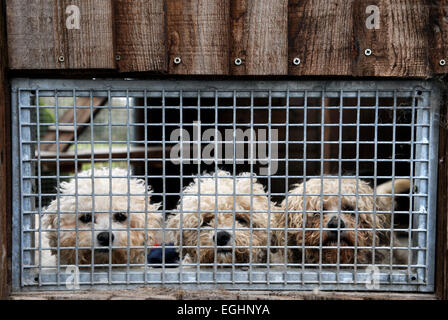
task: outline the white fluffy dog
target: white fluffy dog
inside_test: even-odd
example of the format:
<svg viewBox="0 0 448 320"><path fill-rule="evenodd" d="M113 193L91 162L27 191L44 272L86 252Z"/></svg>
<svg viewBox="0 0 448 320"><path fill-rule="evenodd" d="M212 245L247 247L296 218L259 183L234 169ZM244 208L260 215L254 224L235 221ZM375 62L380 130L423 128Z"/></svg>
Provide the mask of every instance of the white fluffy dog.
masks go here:
<svg viewBox="0 0 448 320"><path fill-rule="evenodd" d="M132 264L144 263L145 259L144 250L144 244L153 245L159 241L159 231L150 228L161 228L163 215L153 212L159 208L159 204L150 204L150 197L151 189L145 186L145 181L127 177L131 174L126 169L116 168L111 170L105 168L83 171L70 181L61 183L58 197L43 211L42 223L46 237L43 242L48 241L52 254L59 257L59 264L124 264L128 262ZM145 229L149 230L145 237Z"/></svg>
<svg viewBox="0 0 448 320"><path fill-rule="evenodd" d="M366 248L355 250L355 245L362 247L376 247L375 254L375 263L390 263L390 250L380 248L399 245L394 233L387 230L391 228L391 214L394 200L391 195L393 191L398 194L410 188L410 179L395 179L394 183L389 181L377 186L376 191L377 197L374 196L374 191L366 181L349 178L340 179L327 176L322 180L318 178L311 179L297 185L289 192L288 201L284 200L282 204L284 211L292 211L276 216L275 226L280 229L291 228L287 233L287 238L285 243L285 232L277 229L273 234L273 241L276 245L303 246L304 252L300 249L287 249L288 261L295 263L318 263L321 257L322 263L333 264L338 262L343 264L364 263L373 263L372 249ZM406 257L399 251L393 250L394 263L401 263ZM357 192L362 195L356 197ZM339 191L343 196L338 196ZM319 246L325 247L319 250Z"/></svg>
<svg viewBox="0 0 448 320"><path fill-rule="evenodd" d="M266 262L269 220L268 210L275 211L275 205L271 204L261 184L247 172L234 177L228 172L220 170L216 173L202 176L200 180L196 179L185 189L177 207L177 213L168 220L168 228L175 228L169 232L171 240L177 245L188 246L182 250L185 263L192 262L211 263L226 264L231 264L234 256L235 263ZM200 246L199 251L192 246Z"/></svg>

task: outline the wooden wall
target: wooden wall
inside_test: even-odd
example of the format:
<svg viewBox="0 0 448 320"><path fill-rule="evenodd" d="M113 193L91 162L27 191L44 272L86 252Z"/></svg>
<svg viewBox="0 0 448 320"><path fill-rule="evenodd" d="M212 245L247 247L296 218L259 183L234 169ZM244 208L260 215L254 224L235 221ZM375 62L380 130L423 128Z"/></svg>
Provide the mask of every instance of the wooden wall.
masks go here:
<svg viewBox="0 0 448 320"><path fill-rule="evenodd" d="M438 183L438 213L436 227L437 232L436 251L436 255L438 258L436 260L436 277L435 281L436 285L436 294L443 299L448 299L448 202L447 198L448 182L448 98L445 93L443 101L445 101L441 107L440 118L439 147L439 165L438 170L439 174Z"/></svg>
<svg viewBox="0 0 448 320"><path fill-rule="evenodd" d="M120 73L149 72L192 75L253 75L340 76L425 77L447 73L448 65L439 65L442 59L448 60L448 18L448 0L306 0L282 0L270 1L248 0L67 0L9 0L7 4L9 67L15 70L106 69ZM65 22L72 14L66 12L67 5L77 5L80 10L80 29L68 29ZM365 10L371 4L379 8L379 28L367 29L366 22L372 13ZM371 49L372 55L365 55L365 49ZM239 65L234 64L237 57L243 62ZM292 63L295 58L300 58L300 64ZM173 63L176 57L180 57L181 63Z"/></svg>
<svg viewBox="0 0 448 320"><path fill-rule="evenodd" d="M4 1L0 0L0 90L0 300L7 296L9 288L9 268L8 263L10 256L10 237L11 233L10 228L10 188L11 177L10 176L10 151L9 119L10 112L9 99L9 88L5 73L7 64L6 45L6 34L4 16Z"/></svg>

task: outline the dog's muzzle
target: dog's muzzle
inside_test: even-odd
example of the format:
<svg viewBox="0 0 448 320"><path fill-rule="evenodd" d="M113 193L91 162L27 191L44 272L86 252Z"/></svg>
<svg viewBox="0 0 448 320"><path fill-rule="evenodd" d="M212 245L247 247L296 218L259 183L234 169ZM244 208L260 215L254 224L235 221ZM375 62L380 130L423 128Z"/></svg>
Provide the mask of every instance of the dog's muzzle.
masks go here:
<svg viewBox="0 0 448 320"><path fill-rule="evenodd" d="M217 246L224 246L229 245L229 243L231 239L231 235L229 232L225 231L218 231L216 235L213 238L213 239Z"/></svg>
<svg viewBox="0 0 448 320"><path fill-rule="evenodd" d="M110 243L113 243L114 239L115 238L113 233L106 232L102 232L97 235L97 240L100 246L109 246Z"/></svg>
<svg viewBox="0 0 448 320"><path fill-rule="evenodd" d="M347 243L347 245L349 241L346 236L345 229L346 225L342 217L334 216L327 222L326 228L330 229L334 229L332 230L326 230L326 240L324 244L325 245L329 244L330 243L337 243L338 241L338 227L340 233L339 238L340 244Z"/></svg>

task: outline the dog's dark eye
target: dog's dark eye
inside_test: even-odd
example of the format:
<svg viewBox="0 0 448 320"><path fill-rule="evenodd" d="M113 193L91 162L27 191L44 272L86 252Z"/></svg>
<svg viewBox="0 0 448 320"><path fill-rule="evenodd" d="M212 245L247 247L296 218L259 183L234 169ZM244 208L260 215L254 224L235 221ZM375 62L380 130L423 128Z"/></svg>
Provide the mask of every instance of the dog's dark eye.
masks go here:
<svg viewBox="0 0 448 320"><path fill-rule="evenodd" d="M79 219L82 222L86 224L92 221L92 215L90 214L84 214L80 216Z"/></svg>
<svg viewBox="0 0 448 320"><path fill-rule="evenodd" d="M243 217L238 217L237 215L236 220L236 221L243 225L247 226L249 225L249 221L247 220Z"/></svg>
<svg viewBox="0 0 448 320"><path fill-rule="evenodd" d="M213 218L213 216L207 216L203 218L202 222L201 227L210 225L211 222Z"/></svg>
<svg viewBox="0 0 448 320"><path fill-rule="evenodd" d="M355 214L355 208L354 210L353 206L346 204L342 206L342 211L346 212L346 213ZM350 212L347 212L348 210Z"/></svg>
<svg viewBox="0 0 448 320"><path fill-rule="evenodd" d="M114 216L115 221L120 222L124 222L127 218L127 216L123 213L116 213Z"/></svg>

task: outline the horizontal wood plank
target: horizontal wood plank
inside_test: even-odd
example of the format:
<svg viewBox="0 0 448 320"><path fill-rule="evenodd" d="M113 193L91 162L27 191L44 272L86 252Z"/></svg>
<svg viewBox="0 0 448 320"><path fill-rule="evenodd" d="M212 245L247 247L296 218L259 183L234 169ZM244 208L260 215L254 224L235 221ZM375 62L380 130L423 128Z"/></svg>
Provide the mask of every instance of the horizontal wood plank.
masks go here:
<svg viewBox="0 0 448 320"><path fill-rule="evenodd" d="M290 291L283 292L261 291L244 292L223 290L189 290L160 288L142 287L137 289L127 290L121 290L77 291L79 292L68 291L50 292L50 291L30 293L16 293L10 296L12 300L56 299L65 300L76 299L125 300L218 300L324 300L397 300L434 300L435 296L431 294L384 293L370 292L363 293L357 292L312 292Z"/></svg>
<svg viewBox="0 0 448 320"><path fill-rule="evenodd" d="M16 0L7 2L7 16L9 59L9 68L14 69L109 69L115 68L113 41L113 29L112 0L46 0L38 1ZM80 20L79 29L68 29L66 20L70 21L69 26L76 25L70 17L76 15L74 11L65 12L70 5L78 6Z"/></svg>

